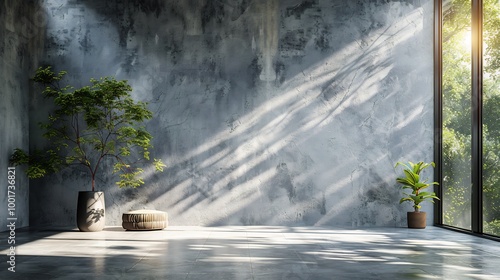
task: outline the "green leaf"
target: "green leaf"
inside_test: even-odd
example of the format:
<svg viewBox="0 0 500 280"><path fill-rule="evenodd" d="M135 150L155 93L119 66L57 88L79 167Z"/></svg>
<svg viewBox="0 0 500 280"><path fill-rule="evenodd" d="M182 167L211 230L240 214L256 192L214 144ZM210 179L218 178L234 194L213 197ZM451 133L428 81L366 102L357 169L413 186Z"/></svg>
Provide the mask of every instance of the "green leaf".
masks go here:
<svg viewBox="0 0 500 280"><path fill-rule="evenodd" d="M155 170L159 172L163 172L163 168L167 166L160 160L162 159L154 159L153 163L154 161Z"/></svg>

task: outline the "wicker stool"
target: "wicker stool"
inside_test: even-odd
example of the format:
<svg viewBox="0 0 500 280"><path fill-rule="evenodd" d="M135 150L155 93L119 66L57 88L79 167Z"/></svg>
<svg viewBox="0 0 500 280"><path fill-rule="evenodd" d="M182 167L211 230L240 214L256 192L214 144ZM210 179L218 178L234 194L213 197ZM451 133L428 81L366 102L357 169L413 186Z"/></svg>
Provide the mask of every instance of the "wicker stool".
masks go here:
<svg viewBox="0 0 500 280"><path fill-rule="evenodd" d="M168 215L166 212L154 210L136 210L122 214L122 227L127 230L160 230L166 228L168 225Z"/></svg>

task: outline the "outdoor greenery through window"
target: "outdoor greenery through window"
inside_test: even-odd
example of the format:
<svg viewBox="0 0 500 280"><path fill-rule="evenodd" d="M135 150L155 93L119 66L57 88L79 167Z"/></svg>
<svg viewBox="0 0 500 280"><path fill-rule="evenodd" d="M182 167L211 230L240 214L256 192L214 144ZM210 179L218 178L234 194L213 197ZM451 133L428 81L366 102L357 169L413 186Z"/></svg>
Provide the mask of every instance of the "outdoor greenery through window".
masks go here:
<svg viewBox="0 0 500 280"><path fill-rule="evenodd" d="M471 49L470 45L471 31L471 0L443 1L442 52L442 60L443 74L442 78L443 122L442 134L443 140L442 170L443 178L442 187L443 219L444 224L466 229L471 229L471 198L471 85Z"/></svg>
<svg viewBox="0 0 500 280"><path fill-rule="evenodd" d="M483 16L483 180L483 232L486 233L500 236L500 2L497 0L484 1Z"/></svg>
<svg viewBox="0 0 500 280"><path fill-rule="evenodd" d="M482 25L473 25L472 2L477 0L442 0L442 61L442 163L442 216L443 224L471 231L474 220L472 208L477 206L482 213L482 233L500 236L500 0L482 0ZM481 32L482 28L482 70L473 78L472 64L473 50L471 36L474 32ZM474 157L480 157L481 167L481 179L482 203L472 203L473 183L472 173ZM482 127L482 132L479 136L483 153L473 150L473 135L472 131L474 126ZM482 106L482 118L475 123L473 116L474 106ZM476 95L472 92L474 79L483 82Z"/></svg>

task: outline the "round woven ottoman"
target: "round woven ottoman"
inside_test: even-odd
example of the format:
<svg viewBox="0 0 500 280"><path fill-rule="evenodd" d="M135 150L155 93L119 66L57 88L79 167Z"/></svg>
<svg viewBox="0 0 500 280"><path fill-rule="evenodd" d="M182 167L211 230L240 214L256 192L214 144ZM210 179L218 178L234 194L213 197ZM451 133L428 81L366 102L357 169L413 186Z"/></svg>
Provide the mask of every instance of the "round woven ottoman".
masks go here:
<svg viewBox="0 0 500 280"><path fill-rule="evenodd" d="M168 215L166 212L154 210L136 210L122 214L122 227L127 230L160 230L166 228L168 225Z"/></svg>

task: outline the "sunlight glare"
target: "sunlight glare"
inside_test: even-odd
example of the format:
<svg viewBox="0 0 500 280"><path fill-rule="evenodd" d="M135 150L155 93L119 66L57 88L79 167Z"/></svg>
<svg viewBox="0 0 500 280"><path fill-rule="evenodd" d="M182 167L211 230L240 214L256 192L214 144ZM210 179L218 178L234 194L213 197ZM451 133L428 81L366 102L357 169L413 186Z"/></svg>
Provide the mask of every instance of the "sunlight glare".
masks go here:
<svg viewBox="0 0 500 280"><path fill-rule="evenodd" d="M462 37L463 35L462 41L462 45L463 49L467 51L467 53L471 53L472 49L472 35L471 30L467 30L463 32Z"/></svg>

